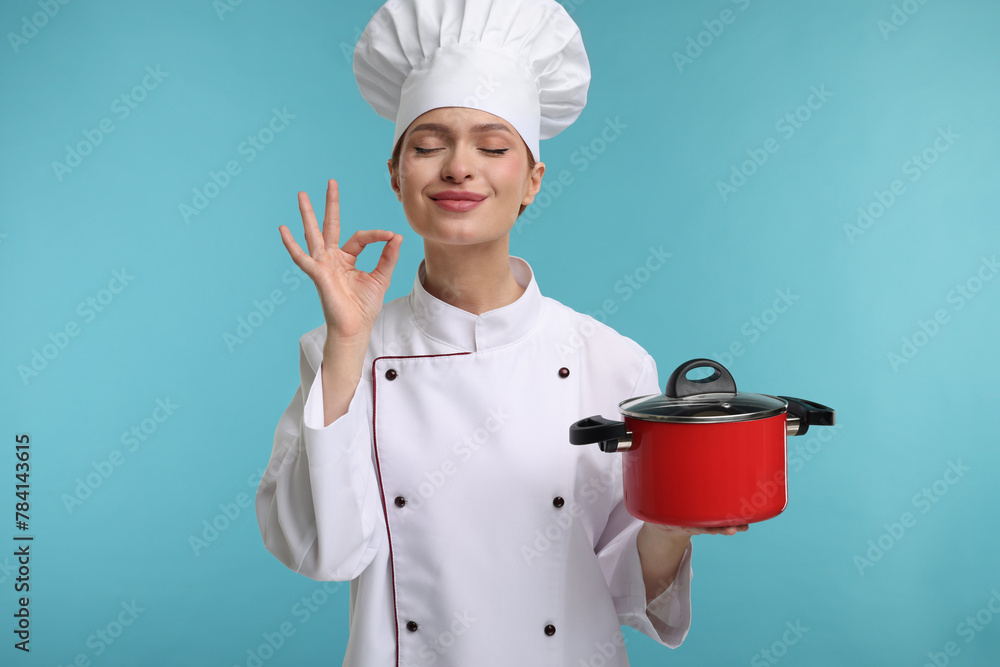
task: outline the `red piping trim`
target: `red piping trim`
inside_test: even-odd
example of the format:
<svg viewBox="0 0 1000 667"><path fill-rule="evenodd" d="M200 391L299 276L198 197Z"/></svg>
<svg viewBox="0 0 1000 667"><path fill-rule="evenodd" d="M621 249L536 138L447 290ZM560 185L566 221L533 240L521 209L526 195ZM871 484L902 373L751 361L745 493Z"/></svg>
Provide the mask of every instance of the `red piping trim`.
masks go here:
<svg viewBox="0 0 1000 667"><path fill-rule="evenodd" d="M373 445L377 466L379 490L383 505L383 510L390 554L390 565L395 625L396 647L396 667L399 667L399 626L398 611L396 603L396 595L395 572L391 533L389 526L387 504L382 479L380 460L377 443L376 414L376 382L375 365L379 360L388 359L404 359L460 356L472 354L467 352L433 355L389 356L378 357L373 360L372 367L373 412L372 419Z"/></svg>

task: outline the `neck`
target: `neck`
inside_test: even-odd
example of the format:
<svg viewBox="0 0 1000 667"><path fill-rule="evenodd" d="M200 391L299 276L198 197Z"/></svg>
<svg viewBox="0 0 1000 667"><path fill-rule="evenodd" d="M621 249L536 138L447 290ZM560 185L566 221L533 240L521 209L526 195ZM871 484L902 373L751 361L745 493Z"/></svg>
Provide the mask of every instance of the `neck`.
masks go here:
<svg viewBox="0 0 1000 667"><path fill-rule="evenodd" d="M509 260L509 236L496 241L472 246L450 246L435 243L425 240L425 276L423 287L431 295L455 307L477 315L511 304L523 294L524 290L517 282L511 270Z"/></svg>

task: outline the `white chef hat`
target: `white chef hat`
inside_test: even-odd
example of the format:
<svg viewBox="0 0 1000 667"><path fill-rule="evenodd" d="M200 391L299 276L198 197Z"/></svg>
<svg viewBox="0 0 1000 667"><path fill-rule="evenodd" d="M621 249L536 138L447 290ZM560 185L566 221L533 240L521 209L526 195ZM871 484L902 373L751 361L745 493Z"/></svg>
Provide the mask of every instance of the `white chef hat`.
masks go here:
<svg viewBox="0 0 1000 667"><path fill-rule="evenodd" d="M579 28L561 5L554 0L389 0L372 17L354 49L354 70L361 93L378 114L395 122L394 146L415 118L434 108L453 106L477 108L503 118L518 131L537 162L539 158L539 140L553 137L574 122L585 106L591 71Z"/></svg>

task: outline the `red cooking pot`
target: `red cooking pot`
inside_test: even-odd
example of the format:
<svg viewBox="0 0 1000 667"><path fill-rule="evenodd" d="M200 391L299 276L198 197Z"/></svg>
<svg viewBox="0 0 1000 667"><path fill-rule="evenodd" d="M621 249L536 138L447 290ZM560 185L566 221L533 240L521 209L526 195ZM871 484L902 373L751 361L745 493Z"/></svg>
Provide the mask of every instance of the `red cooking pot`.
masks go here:
<svg viewBox="0 0 1000 667"><path fill-rule="evenodd" d="M762 521L780 514L787 505L786 435L804 435L810 426L826 426L835 424L835 410L812 402L790 397L738 392L732 375L720 364L708 359L694 359L679 366L668 379L664 394L632 398L618 404L624 423L593 415L570 426L570 442L575 445L599 443L602 452L623 452L623 478L626 509L636 518L657 524L698 527L724 527ZM710 366L714 374L702 379L688 379L688 372Z"/></svg>

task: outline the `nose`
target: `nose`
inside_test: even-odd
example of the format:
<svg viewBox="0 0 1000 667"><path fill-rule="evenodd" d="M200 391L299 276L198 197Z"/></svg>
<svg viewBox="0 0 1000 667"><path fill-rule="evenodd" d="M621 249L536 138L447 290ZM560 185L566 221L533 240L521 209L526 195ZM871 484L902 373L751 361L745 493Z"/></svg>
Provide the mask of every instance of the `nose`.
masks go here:
<svg viewBox="0 0 1000 667"><path fill-rule="evenodd" d="M449 181L458 182L475 177L476 168L473 153L475 149L467 145L463 142L455 145L449 152L442 165L442 178Z"/></svg>

